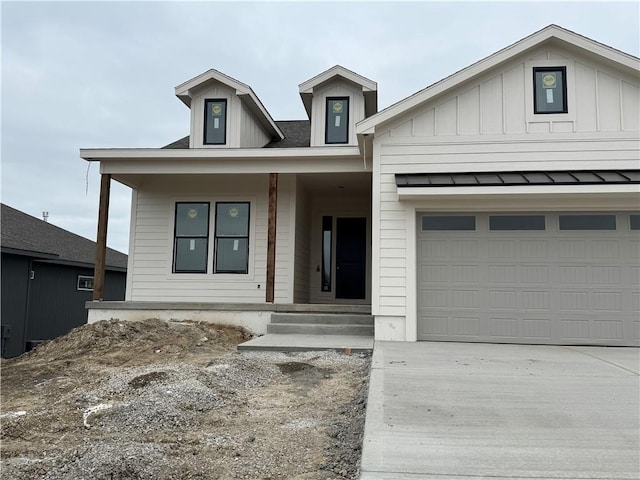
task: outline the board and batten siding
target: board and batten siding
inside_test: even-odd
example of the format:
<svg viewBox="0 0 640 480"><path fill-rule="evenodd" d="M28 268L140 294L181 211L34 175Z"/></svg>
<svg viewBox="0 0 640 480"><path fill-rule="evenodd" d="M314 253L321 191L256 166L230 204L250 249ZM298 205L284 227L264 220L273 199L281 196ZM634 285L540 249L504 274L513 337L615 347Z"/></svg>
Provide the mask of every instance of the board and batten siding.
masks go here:
<svg viewBox="0 0 640 480"><path fill-rule="evenodd" d="M345 81L338 80L334 80L319 88L314 93L312 102L310 146L325 146L326 99L329 97L349 97L348 145L357 145L357 139L355 131L355 125L365 118L365 108L364 97L362 90Z"/></svg>
<svg viewBox="0 0 640 480"><path fill-rule="evenodd" d="M128 277L128 300L137 301L257 303L265 303L266 276L268 175L247 175L241 176L174 176L164 180L156 179L148 181L135 195L135 217L131 222L135 226L130 249L133 258ZM245 275L213 274L213 256L215 205L219 201L251 201L250 218L250 236L249 273ZM211 202L210 214L208 274L173 274L172 268L175 202ZM285 177L280 180L278 202L275 296L275 302L292 302L292 266L288 253L291 247L290 222L290 181Z"/></svg>
<svg viewBox="0 0 640 480"><path fill-rule="evenodd" d="M419 201L398 201L395 173L473 172L519 170L618 168L638 168L639 79L588 58L555 49L543 48L514 59L438 96L376 129L373 152L372 227L373 264L372 269L372 312L376 319L376 338L387 340L416 340L415 314L416 211L434 209ZM567 66L569 111L566 115L532 115L532 66ZM455 206L455 199L446 201L448 212Z"/></svg>
<svg viewBox="0 0 640 480"><path fill-rule="evenodd" d="M480 77L434 99L426 106L402 116L389 127L391 137L438 137L530 133L615 132L634 132L638 130L640 115L640 79L597 63L588 58L571 56L566 52L544 49L512 61L505 66L489 71ZM533 103L532 90L532 69L536 66L567 66L569 112L565 114L547 115L533 115L530 111Z"/></svg>
<svg viewBox="0 0 640 480"><path fill-rule="evenodd" d="M251 114L244 105L241 105L240 126L241 129L240 134L240 146L247 148L255 147L257 148L262 147L268 143L269 143L270 139L258 122L256 122Z"/></svg>
<svg viewBox="0 0 640 480"><path fill-rule="evenodd" d="M190 123L191 121L190 148L242 148L261 147L268 143L270 139L261 126L245 107L239 97L235 94L235 90L218 83L214 83L195 88L191 104ZM226 143L222 145L205 145L203 137L204 133L204 122L205 112L204 107L206 99L227 99L226 124Z"/></svg>

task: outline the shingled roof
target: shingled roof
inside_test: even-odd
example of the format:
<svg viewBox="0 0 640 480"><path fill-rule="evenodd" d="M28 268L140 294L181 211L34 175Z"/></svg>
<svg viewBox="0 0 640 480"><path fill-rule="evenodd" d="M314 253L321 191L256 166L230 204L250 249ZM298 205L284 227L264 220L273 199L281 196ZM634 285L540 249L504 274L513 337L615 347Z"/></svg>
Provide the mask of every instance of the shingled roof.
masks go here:
<svg viewBox="0 0 640 480"><path fill-rule="evenodd" d="M25 255L45 259L54 263L64 263L91 267L95 264L96 243L90 240L8 206L1 204L1 221L0 244L3 252ZM106 258L106 267L110 270L124 271L127 267L127 255L107 247Z"/></svg>
<svg viewBox="0 0 640 480"><path fill-rule="evenodd" d="M277 121L275 122L284 135L284 139L268 143L264 148L302 148L310 146L310 120L292 120L290 121ZM164 149L189 149L189 135L162 147Z"/></svg>

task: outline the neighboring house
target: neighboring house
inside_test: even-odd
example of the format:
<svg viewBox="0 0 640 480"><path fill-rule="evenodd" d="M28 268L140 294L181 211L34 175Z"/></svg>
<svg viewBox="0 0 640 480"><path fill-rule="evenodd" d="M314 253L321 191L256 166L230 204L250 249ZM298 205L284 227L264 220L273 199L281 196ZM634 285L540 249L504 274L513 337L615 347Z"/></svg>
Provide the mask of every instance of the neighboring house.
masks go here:
<svg viewBox="0 0 640 480"><path fill-rule="evenodd" d="M3 204L1 208L1 306L2 357L11 357L20 355L42 340L51 339L87 322L86 301L91 299L96 243ZM116 300L124 299L127 259L125 254L109 249L107 253L106 292L105 298Z"/></svg>
<svg viewBox="0 0 640 480"><path fill-rule="evenodd" d="M132 188L131 235L126 303L95 302L89 305L89 321L110 317L135 318L164 310L173 318L222 318L234 310L252 329L262 332L271 312L295 304L371 305L377 340L427 340L559 344L639 345L640 209L639 121L640 59L552 25L377 113L377 84L338 65L299 85L299 92L310 120L275 122L250 87L213 69L175 88L176 95L191 109L191 135L161 149L82 149L82 159L100 162L105 200L111 178Z"/></svg>

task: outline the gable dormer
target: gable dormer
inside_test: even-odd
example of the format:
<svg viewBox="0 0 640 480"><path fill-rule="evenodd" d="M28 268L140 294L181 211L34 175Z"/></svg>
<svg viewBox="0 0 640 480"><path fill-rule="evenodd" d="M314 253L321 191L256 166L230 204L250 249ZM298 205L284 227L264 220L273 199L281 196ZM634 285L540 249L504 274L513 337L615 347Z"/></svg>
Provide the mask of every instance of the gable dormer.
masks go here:
<svg viewBox="0 0 640 480"><path fill-rule="evenodd" d="M216 70L212 69L176 87L175 95L191 109L189 148L252 148L262 147L272 141L282 140L284 135L253 91L249 86Z"/></svg>
<svg viewBox="0 0 640 480"><path fill-rule="evenodd" d="M338 65L299 85L299 91L306 111L311 123L311 133L310 146L357 146L357 139L355 129L355 124L377 112L377 83L359 75Z"/></svg>

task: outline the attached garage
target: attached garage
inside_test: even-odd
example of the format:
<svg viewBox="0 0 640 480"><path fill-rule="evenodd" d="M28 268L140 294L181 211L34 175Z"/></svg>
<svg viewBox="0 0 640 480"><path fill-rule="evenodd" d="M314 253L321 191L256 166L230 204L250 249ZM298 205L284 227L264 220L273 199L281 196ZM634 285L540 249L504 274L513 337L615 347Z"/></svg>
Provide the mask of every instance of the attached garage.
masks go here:
<svg viewBox="0 0 640 480"><path fill-rule="evenodd" d="M640 346L640 215L635 212L551 212L515 214L511 213L419 213L417 220L417 340L538 344Z"/></svg>

